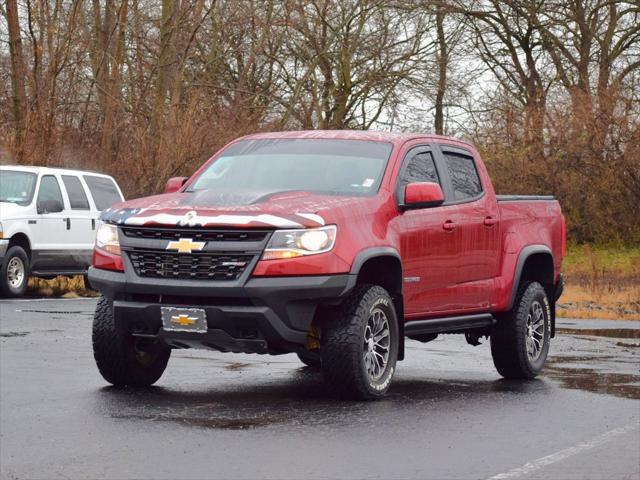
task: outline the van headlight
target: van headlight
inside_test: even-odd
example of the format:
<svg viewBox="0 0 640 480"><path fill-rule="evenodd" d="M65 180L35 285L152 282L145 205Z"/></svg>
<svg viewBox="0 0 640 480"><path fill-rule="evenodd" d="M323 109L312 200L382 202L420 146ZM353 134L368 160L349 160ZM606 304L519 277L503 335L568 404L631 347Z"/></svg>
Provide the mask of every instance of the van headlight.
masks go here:
<svg viewBox="0 0 640 480"><path fill-rule="evenodd" d="M104 223L100 225L96 234L96 241L95 243L96 247L100 249L119 256L121 253L118 235L117 226L110 224Z"/></svg>
<svg viewBox="0 0 640 480"><path fill-rule="evenodd" d="M294 258L294 257L324 253L329 251L334 247L337 229L335 225L323 226L325 227L303 229L287 230L276 230L273 234L262 256L263 260Z"/></svg>

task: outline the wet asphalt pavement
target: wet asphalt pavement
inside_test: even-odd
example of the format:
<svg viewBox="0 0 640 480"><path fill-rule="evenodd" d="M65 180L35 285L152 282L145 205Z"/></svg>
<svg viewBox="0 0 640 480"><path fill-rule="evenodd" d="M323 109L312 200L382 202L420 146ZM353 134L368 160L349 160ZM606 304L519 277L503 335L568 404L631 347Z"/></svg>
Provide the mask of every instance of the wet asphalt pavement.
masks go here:
<svg viewBox="0 0 640 480"><path fill-rule="evenodd" d="M106 385L95 368L91 348L91 321L95 300L0 300L0 478L206 478L245 479L388 478L445 479L452 478L639 479L640 471L640 322L562 320L543 376L532 382L502 381L493 367L488 345L469 347L462 336L443 336L428 344L408 341L406 361L401 362L388 398L374 403L340 402L324 395L319 374L301 365L294 355L275 357L199 351L175 351L165 374L155 387L145 390L117 389Z"/></svg>

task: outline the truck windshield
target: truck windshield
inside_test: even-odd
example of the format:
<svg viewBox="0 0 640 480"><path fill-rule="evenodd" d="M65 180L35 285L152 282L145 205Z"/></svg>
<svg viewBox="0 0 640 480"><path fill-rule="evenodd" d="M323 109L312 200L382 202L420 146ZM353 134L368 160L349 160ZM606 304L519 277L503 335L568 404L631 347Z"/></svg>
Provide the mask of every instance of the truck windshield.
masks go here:
<svg viewBox="0 0 640 480"><path fill-rule="evenodd" d="M0 202L15 203L24 206L29 205L33 196L37 176L33 173L13 170L8 170L2 169L0 172Z"/></svg>
<svg viewBox="0 0 640 480"><path fill-rule="evenodd" d="M274 192L298 190L335 195L372 195L376 193L380 184L392 147L389 143L355 140L293 139L262 139L240 141L230 146L193 181L187 191L214 189L220 191L270 191Z"/></svg>

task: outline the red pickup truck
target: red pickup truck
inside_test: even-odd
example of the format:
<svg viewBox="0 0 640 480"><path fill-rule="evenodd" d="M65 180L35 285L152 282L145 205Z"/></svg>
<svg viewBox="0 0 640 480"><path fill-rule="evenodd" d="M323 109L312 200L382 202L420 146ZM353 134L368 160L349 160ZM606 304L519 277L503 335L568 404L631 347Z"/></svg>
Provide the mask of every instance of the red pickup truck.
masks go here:
<svg viewBox="0 0 640 480"><path fill-rule="evenodd" d="M480 155L471 144L441 136L344 131L260 133L233 140L189 178L172 178L164 194L125 202L103 212L89 275L91 284L104 293L96 308L93 330L94 357L104 379L115 385L147 386L159 380L174 348L207 348L221 351L278 354L295 352L305 364L322 369L330 389L344 396L363 399L380 398L389 388L397 363L405 354L405 337L428 343L440 334L461 333L472 346L489 336L495 367L504 378L534 378L543 367L555 327L555 303L563 289L561 265L565 250L565 223L558 201L546 196L496 196Z"/></svg>

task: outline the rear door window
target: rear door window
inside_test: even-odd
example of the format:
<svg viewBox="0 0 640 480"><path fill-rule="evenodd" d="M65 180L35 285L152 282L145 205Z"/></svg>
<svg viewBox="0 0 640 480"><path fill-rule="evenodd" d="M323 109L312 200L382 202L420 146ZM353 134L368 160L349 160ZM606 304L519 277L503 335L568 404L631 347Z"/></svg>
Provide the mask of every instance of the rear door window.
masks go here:
<svg viewBox="0 0 640 480"><path fill-rule="evenodd" d="M454 195L454 200L457 201L469 200L479 196L482 192L482 188L481 183L473 158L469 156L447 152L444 153L447 170L450 177Z"/></svg>
<svg viewBox="0 0 640 480"><path fill-rule="evenodd" d="M101 211L111 206L116 203L119 203L122 199L117 187L112 179L104 177L100 177L85 175L83 177L88 187L96 205L96 208Z"/></svg>
<svg viewBox="0 0 640 480"><path fill-rule="evenodd" d="M62 175L62 179L68 194L71 209L76 210L89 210L90 208L88 200L84 189L80 180L77 176L67 175Z"/></svg>

